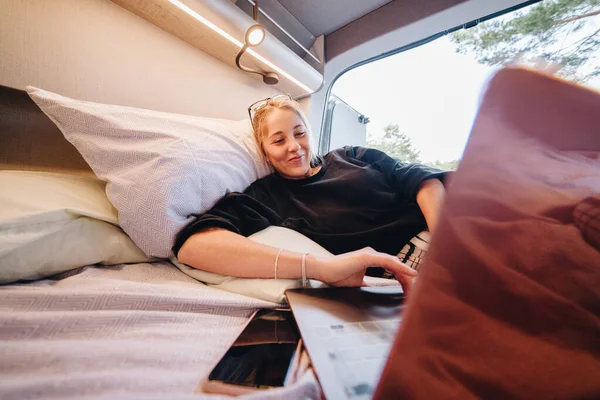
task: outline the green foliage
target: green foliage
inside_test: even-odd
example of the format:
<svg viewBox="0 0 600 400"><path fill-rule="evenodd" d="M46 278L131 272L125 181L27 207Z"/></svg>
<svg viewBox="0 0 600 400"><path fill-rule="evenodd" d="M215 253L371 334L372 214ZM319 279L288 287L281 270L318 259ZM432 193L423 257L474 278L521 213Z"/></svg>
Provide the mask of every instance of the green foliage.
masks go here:
<svg viewBox="0 0 600 400"><path fill-rule="evenodd" d="M457 160L447 161L441 161L437 160L432 162L428 162L424 163L426 165L443 170L447 171L452 170L456 170L460 161L459 159L455 159Z"/></svg>
<svg viewBox="0 0 600 400"><path fill-rule="evenodd" d="M591 62L598 53L600 46L600 30L591 25L585 25L592 21L600 21L600 0L546 0L505 17L500 17L480 24L471 29L458 31L449 36L457 46L457 52L462 54L473 52L480 63L495 66L518 60L525 63L535 63L537 59L541 58L551 63L562 66L559 74L572 79L583 81L600 75L600 66L592 66ZM587 33L571 44L567 39L568 35L582 31Z"/></svg>
<svg viewBox="0 0 600 400"><path fill-rule="evenodd" d="M377 138L367 138L367 146L383 151L388 155L404 162L415 162L420 163L420 151L416 150L408 136L404 133L400 132L399 128L397 124L389 124L384 129L384 136ZM438 161L423 163L427 165L444 170L456 170L459 160L445 161Z"/></svg>
<svg viewBox="0 0 600 400"><path fill-rule="evenodd" d="M367 145L382 151L392 157L397 158L404 162L420 162L419 158L420 152L415 149L409 138L405 133L401 133L397 124L389 124L384 129L384 135L379 138L367 138Z"/></svg>

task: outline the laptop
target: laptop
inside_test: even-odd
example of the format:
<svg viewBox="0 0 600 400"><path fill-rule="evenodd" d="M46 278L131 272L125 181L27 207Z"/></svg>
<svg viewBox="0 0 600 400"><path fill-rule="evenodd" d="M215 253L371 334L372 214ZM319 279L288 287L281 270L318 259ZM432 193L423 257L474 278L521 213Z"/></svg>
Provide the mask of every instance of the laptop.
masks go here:
<svg viewBox="0 0 600 400"><path fill-rule="evenodd" d="M380 287L307 289L294 289L286 291L286 296L299 329L301 336L326 397L330 399L371 399L400 325L402 312L404 308L404 295L400 286L385 286Z"/></svg>
<svg viewBox="0 0 600 400"><path fill-rule="evenodd" d="M370 399L377 393L378 398L395 398L398 392L397 378L407 371L403 367L403 349L392 346L403 332L399 331L406 308L401 287L390 287L303 289L287 290L286 296L295 318L305 346L326 398L333 399ZM490 81L463 157L460 168L452 178L439 226L443 227L445 218L458 213L467 219L472 211L459 206L452 200L456 193L463 195L473 188L471 184L499 178L495 176L478 176L483 173L492 175L494 165L510 162L514 172L519 172L519 149L508 147L516 145L506 137L498 137L502 129L492 129L501 125L518 130L521 139L538 141L561 151L580 151L589 148L600 122L592 111L600 98L597 93L526 69L508 68L496 74ZM438 229L433 236L428 254L434 254L430 259L426 259L421 271L426 271L429 263L443 264L446 257L465 250L447 245L449 235L456 234L452 229ZM530 109L512 110L510 104L515 92L530 102ZM475 167L482 162L481 149L491 149L489 145L500 150L489 150L483 162L492 168L479 169ZM502 183L505 193L511 193L511 180ZM411 297L417 297L422 282L417 282ZM547 116L550 109L559 110L559 116ZM544 171L532 171L538 174L544 180ZM545 95L546 100L534 103Z"/></svg>

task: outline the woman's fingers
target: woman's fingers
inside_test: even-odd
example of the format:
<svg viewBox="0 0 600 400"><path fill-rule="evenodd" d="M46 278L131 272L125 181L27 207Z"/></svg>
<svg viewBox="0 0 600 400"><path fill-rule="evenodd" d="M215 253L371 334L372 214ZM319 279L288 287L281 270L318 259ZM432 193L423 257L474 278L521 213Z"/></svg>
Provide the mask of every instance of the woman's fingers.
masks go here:
<svg viewBox="0 0 600 400"><path fill-rule="evenodd" d="M382 253L375 252L371 249L365 252L369 258L368 263L369 265L382 267L392 273L401 285L406 296L410 292L412 285L412 278L418 275L417 271L409 267L400 261L397 257Z"/></svg>
<svg viewBox="0 0 600 400"><path fill-rule="evenodd" d="M404 264L397 257L387 254L378 252L370 248L363 249L321 260L323 273L321 277L323 281L334 286L368 286L364 281L364 277L366 270L369 266L374 266L381 267L394 274L399 283L403 286L405 293L409 292L412 282L412 277L417 276L417 272Z"/></svg>
<svg viewBox="0 0 600 400"><path fill-rule="evenodd" d="M367 253L369 257L369 265L382 267L382 268L386 269L396 275L402 274L414 277L418 275L417 271L409 267L400 261L397 257L382 253Z"/></svg>
<svg viewBox="0 0 600 400"><path fill-rule="evenodd" d="M397 274L399 275L395 275L395 277L401 285L403 289L405 296L407 296L412 289L412 285L413 283L412 278L406 275L402 274Z"/></svg>

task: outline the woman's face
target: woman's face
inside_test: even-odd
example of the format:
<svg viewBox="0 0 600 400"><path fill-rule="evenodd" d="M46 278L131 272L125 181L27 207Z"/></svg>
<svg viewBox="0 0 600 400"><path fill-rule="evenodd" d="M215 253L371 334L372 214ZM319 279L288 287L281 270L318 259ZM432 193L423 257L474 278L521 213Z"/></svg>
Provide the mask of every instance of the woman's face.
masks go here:
<svg viewBox="0 0 600 400"><path fill-rule="evenodd" d="M310 144L307 130L302 120L294 111L286 109L275 109L268 114L265 120L266 126L263 147L269 162L278 172L282 176L289 179L301 179L310 176L311 169L310 164Z"/></svg>

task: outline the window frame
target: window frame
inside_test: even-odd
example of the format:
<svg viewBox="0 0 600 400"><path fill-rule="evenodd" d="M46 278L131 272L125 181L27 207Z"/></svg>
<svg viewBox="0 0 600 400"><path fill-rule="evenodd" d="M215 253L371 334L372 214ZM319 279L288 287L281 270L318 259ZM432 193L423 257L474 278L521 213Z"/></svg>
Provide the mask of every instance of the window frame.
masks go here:
<svg viewBox="0 0 600 400"><path fill-rule="evenodd" d="M362 66L421 46L459 30L472 28L483 22L499 17L503 15L540 2L544 0L528 0L521 3L482 17L442 31L422 39L375 56L358 62L346 68L336 75L328 87L324 99L324 108L322 112L322 118L321 129L319 133L318 146L318 154L325 154L330 151L332 119L335 108L329 105L331 99L332 89L338 79L347 72L351 70Z"/></svg>

